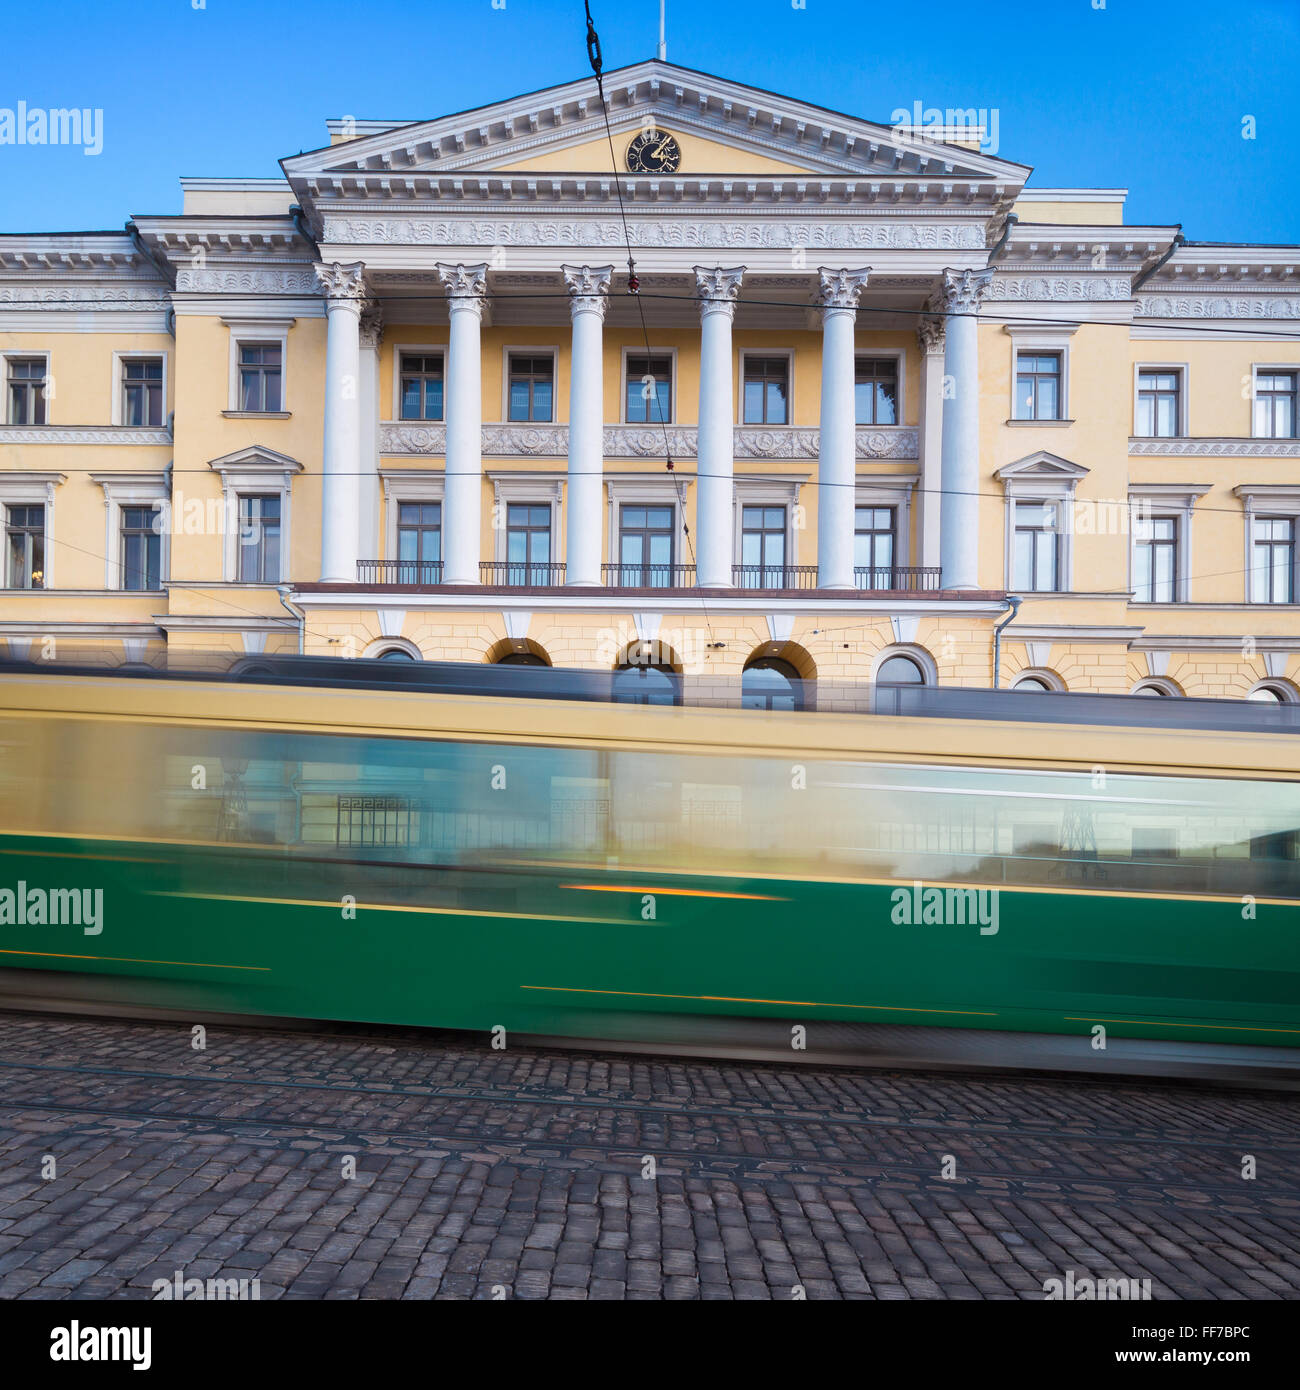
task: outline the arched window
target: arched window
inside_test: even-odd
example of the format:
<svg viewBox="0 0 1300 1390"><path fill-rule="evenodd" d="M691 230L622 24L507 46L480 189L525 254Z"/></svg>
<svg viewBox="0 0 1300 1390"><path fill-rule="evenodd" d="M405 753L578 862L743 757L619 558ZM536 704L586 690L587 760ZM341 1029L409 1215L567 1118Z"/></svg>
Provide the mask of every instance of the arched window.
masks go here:
<svg viewBox="0 0 1300 1390"><path fill-rule="evenodd" d="M396 647L392 647L383 651L378 654L378 659L388 661L414 661L416 658L409 652L402 648Z"/></svg>
<svg viewBox="0 0 1300 1390"><path fill-rule="evenodd" d="M798 672L790 663L777 657L757 657L744 668L742 676L742 709L795 710L803 707L802 692Z"/></svg>
<svg viewBox="0 0 1300 1390"><path fill-rule="evenodd" d="M679 684L671 670L665 666L624 664L617 668L613 683L613 698L619 702L653 705L674 705L680 702Z"/></svg>
<svg viewBox="0 0 1300 1390"><path fill-rule="evenodd" d="M1246 697L1249 701L1275 703L1291 703L1294 697L1289 694L1285 687L1278 685L1266 683L1257 686L1248 693Z"/></svg>
<svg viewBox="0 0 1300 1390"><path fill-rule="evenodd" d="M549 664L541 657L531 652L513 652L501 657L496 664L511 666L545 667Z"/></svg>
<svg viewBox="0 0 1300 1390"><path fill-rule="evenodd" d="M1042 678L1034 676L1024 676L1015 682L1012 689L1016 691L1039 693L1050 691L1052 687Z"/></svg>
<svg viewBox="0 0 1300 1390"><path fill-rule="evenodd" d="M1140 696L1149 696L1166 697L1178 695L1180 692L1168 684L1151 680L1141 682L1133 688L1132 694Z"/></svg>
<svg viewBox="0 0 1300 1390"><path fill-rule="evenodd" d="M878 684L913 685L924 685L926 681L925 673L917 662L910 657L901 655L894 655L886 659L878 669L875 679Z"/></svg>

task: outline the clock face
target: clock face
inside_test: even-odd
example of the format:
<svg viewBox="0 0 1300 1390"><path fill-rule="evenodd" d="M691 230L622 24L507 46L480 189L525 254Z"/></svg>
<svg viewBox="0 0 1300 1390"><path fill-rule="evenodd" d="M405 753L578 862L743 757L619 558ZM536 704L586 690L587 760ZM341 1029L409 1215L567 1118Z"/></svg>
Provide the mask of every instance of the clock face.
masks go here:
<svg viewBox="0 0 1300 1390"><path fill-rule="evenodd" d="M658 129L651 129L640 134L628 145L626 157L627 168L632 172L649 173L673 173L678 170L681 158L680 146L672 135Z"/></svg>

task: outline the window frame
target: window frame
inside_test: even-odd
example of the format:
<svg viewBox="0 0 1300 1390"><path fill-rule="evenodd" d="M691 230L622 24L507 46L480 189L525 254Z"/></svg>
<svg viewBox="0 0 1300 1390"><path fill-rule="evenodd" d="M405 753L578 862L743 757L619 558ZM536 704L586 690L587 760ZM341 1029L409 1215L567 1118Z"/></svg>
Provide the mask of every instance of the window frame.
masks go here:
<svg viewBox="0 0 1300 1390"><path fill-rule="evenodd" d="M906 352L901 348L873 350L855 347L854 357L855 401L854 416L856 429L874 429L902 427L905 421L905 406ZM896 387L895 406L896 419L893 424L858 421L856 415L856 379L858 361L863 359L886 361L893 361L895 369L895 383Z"/></svg>
<svg viewBox="0 0 1300 1390"><path fill-rule="evenodd" d="M777 348L769 349L745 348L739 352L739 370L737 376L737 390L736 423L738 427L759 430L791 427L795 418L795 353L793 348ZM749 358L782 359L786 360L786 420L782 422L752 422L745 419L745 398L746 364Z"/></svg>
<svg viewBox="0 0 1300 1390"><path fill-rule="evenodd" d="M67 480L64 473L34 472L0 473L0 528L7 532L9 506L44 506L44 538L43 581L42 590L10 590L8 586L8 550L6 541L0 566L0 592L26 593L47 591L55 587L56 549L56 490Z"/></svg>
<svg viewBox="0 0 1300 1390"><path fill-rule="evenodd" d="M1133 363L1133 384L1132 437L1136 439L1175 439L1189 437L1190 374L1188 363L1158 362L1144 362ZM1178 379L1176 409L1176 431L1172 436L1159 433L1143 434L1139 432L1140 417L1141 380L1143 373L1174 373ZM1153 411L1153 425L1156 420Z"/></svg>
<svg viewBox="0 0 1300 1390"><path fill-rule="evenodd" d="M239 579L239 500L240 496L280 494L280 538L281 574L275 585L290 583L293 508L292 503L292 478L304 471L302 463L257 444L210 462L209 467L220 476L223 496L223 515L226 522L223 549L223 581L232 584L256 584L274 588L270 581L244 581Z"/></svg>
<svg viewBox="0 0 1300 1390"><path fill-rule="evenodd" d="M447 344L425 347L404 343L394 345L393 364L393 423L409 425L445 426L447 410ZM443 401L442 415L438 418L406 417L402 412L403 399L402 380L404 375L403 360L406 356L440 359L442 367ZM417 373L420 377L425 377L426 373Z"/></svg>
<svg viewBox="0 0 1300 1390"><path fill-rule="evenodd" d="M1032 325L1005 324L1002 328L1010 340L1010 393L1007 425L1020 428L1057 428L1072 425L1072 341L1079 328L1079 324L1066 322L1059 325L1036 324ZM1060 360L1058 415L1050 418L1021 418L1016 415L1017 398L1018 362L1021 353L1036 355L1057 355Z"/></svg>
<svg viewBox="0 0 1300 1390"><path fill-rule="evenodd" d="M1017 344L1014 355L1013 370L1013 418L1025 423L1059 423L1066 418L1063 406L1065 394L1065 353L1063 349L1034 347L1024 344ZM1054 380L1056 387L1056 414L1050 416L1038 413L1038 386L1040 379ZM1056 360L1056 372L1046 373L1035 370L1031 372L1022 372L1020 361L1021 356ZM1020 385L1022 374L1032 379L1032 413L1021 417L1018 413L1020 402Z"/></svg>
<svg viewBox="0 0 1300 1390"><path fill-rule="evenodd" d="M1250 419L1250 437L1254 439L1291 440L1300 439L1300 362L1286 364L1252 363ZM1293 383L1290 394L1292 403L1292 433L1288 435L1270 434L1259 434L1256 430L1257 403L1260 398L1258 382L1260 375L1290 375ZM1269 395L1287 394L1270 392Z"/></svg>
<svg viewBox="0 0 1300 1390"><path fill-rule="evenodd" d="M1245 604L1280 607L1300 604L1300 486L1293 484L1243 484L1234 488L1233 493L1243 502L1244 524L1244 552L1243 595ZM1256 521L1275 518L1291 520L1293 538L1292 597L1288 604L1254 598L1255 541L1254 530Z"/></svg>
<svg viewBox="0 0 1300 1390"><path fill-rule="evenodd" d="M103 489L106 514L104 587L108 590L137 593L160 592L170 580L170 555L171 511L166 476L162 473L98 473L90 475L90 480ZM163 517L160 533L159 590L126 590L123 584L122 529L121 514L123 507L156 507Z"/></svg>
<svg viewBox="0 0 1300 1390"><path fill-rule="evenodd" d="M282 419L291 416L288 340L290 331L296 319L223 319L222 323L229 329L229 373L227 410L223 414L237 418ZM280 408L275 411L245 411L241 405L240 349L242 345L278 344L281 351L280 378Z"/></svg>
<svg viewBox="0 0 1300 1390"><path fill-rule="evenodd" d="M525 428L560 424L560 375L559 371L560 351L558 345L513 344L502 346L502 358L501 423L506 427ZM549 420L530 419L524 420L512 420L510 414L511 358L516 355L534 357L550 357L552 364L552 412Z"/></svg>
<svg viewBox="0 0 1300 1390"><path fill-rule="evenodd" d="M170 374L169 353L165 350L130 349L113 351L112 358L113 383L111 423L117 427L137 429L164 430L169 428ZM126 421L126 366L131 361L162 361L162 375L160 385L161 406L160 423L156 425L127 426Z"/></svg>
<svg viewBox="0 0 1300 1390"><path fill-rule="evenodd" d="M52 378L52 355L49 349L26 349L11 347L0 350L0 365L3 369L4 401L3 424L10 429L32 429L43 430L53 424L51 407L56 396L48 390ZM37 361L44 361L44 370L40 400L44 407L44 419L39 423L20 423L10 419L12 403L11 394L10 369L13 362Z"/></svg>
<svg viewBox="0 0 1300 1390"><path fill-rule="evenodd" d="M663 422L667 427L677 424L678 406L678 349L674 347L657 348L652 346L648 354L644 347L623 345L620 356L620 400L619 423L637 428L654 429L659 427L658 420L634 421L627 418L627 390L629 370L628 363L631 356L667 357L670 361L669 384L669 417Z"/></svg>

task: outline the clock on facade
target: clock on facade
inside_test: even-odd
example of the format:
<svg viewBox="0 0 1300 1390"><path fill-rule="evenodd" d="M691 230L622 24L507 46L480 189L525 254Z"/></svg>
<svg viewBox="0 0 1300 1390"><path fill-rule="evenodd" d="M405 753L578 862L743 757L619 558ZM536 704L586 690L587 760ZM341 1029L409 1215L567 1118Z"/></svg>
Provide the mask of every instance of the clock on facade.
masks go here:
<svg viewBox="0 0 1300 1390"><path fill-rule="evenodd" d="M681 149L676 139L670 134L658 129L651 129L642 132L632 140L627 149L626 158L627 167L632 172L655 173L673 173L677 171L681 160Z"/></svg>

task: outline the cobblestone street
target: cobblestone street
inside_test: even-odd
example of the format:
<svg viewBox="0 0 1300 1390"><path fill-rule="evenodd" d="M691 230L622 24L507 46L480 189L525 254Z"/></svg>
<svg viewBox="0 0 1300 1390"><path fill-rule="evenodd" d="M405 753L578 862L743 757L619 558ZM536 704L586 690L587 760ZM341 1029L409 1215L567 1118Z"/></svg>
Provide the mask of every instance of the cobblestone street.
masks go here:
<svg viewBox="0 0 1300 1390"><path fill-rule="evenodd" d="M49 1299L150 1298L156 1279L257 1279L260 1298L778 1299L1043 1298L1045 1280L1066 1277L1150 1279L1154 1298L1293 1298L1300 1295L1300 1099L1261 1091L1200 1090L1173 1084L966 1077L513 1048L502 1052L461 1036L367 1030L302 1033L212 1027L200 1052L183 1025L55 1019L0 1014L0 1296ZM1243 1180L1243 1155L1254 1155L1258 1176Z"/></svg>

